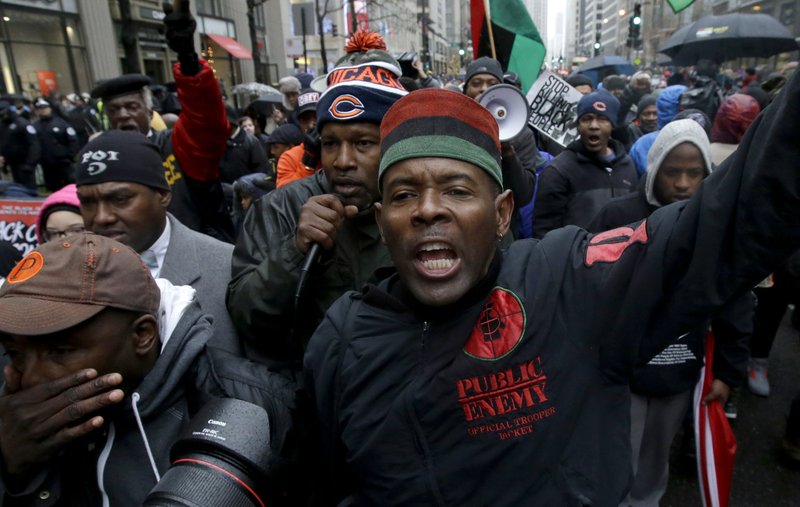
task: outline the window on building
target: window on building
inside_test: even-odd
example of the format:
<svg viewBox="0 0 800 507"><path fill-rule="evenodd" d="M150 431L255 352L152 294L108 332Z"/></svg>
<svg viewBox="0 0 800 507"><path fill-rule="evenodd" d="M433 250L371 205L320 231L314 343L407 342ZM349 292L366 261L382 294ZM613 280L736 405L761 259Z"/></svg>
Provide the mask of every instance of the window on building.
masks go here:
<svg viewBox="0 0 800 507"><path fill-rule="evenodd" d="M56 12L34 12L5 7L3 12L8 21L0 21L0 35L3 44L0 50L4 56L0 64L2 68L2 81L6 91L32 95L66 93L78 91L87 91L91 86L86 50L79 24L75 15Z"/></svg>
<svg viewBox="0 0 800 507"><path fill-rule="evenodd" d="M219 17L223 17L222 0L197 0L197 10L198 14L202 14Z"/></svg>
<svg viewBox="0 0 800 507"><path fill-rule="evenodd" d="M263 7L255 8L255 17L254 15L256 27L263 29L266 27L266 23L264 11Z"/></svg>

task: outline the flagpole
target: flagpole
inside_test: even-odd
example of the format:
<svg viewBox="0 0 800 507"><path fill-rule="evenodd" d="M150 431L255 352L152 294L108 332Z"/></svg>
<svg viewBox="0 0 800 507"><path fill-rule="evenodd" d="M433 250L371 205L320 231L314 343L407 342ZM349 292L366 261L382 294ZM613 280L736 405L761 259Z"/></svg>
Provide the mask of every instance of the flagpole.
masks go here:
<svg viewBox="0 0 800 507"><path fill-rule="evenodd" d="M490 44L492 58L496 60L497 58L492 26L491 20L489 0L484 0L485 17L487 25L488 33Z"/></svg>

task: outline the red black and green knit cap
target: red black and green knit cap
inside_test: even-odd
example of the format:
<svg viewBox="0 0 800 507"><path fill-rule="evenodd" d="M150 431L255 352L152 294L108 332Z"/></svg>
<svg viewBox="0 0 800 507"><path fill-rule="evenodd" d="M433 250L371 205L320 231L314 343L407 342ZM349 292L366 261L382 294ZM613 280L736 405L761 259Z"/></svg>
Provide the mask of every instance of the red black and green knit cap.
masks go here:
<svg viewBox="0 0 800 507"><path fill-rule="evenodd" d="M503 187L500 148L497 123L489 111L474 100L462 94L443 89L427 88L410 93L396 102L387 112L381 124L381 158L378 177L379 188L385 171L397 162L414 158L437 157L461 160L477 166L486 171L490 177Z"/></svg>

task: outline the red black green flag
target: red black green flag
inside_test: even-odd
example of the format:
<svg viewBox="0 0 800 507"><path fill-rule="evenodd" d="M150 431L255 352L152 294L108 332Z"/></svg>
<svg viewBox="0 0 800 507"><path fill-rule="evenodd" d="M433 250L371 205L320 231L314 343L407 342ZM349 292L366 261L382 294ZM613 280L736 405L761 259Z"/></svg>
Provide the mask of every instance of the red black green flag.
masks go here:
<svg viewBox="0 0 800 507"><path fill-rule="evenodd" d="M497 59L506 72L514 72L518 74L522 83L523 92L527 92L537 78L544 60L546 51L545 46L522 0L489 0L490 16ZM489 33L486 21L485 0L471 0L471 25L473 37L474 59L483 56L492 56Z"/></svg>

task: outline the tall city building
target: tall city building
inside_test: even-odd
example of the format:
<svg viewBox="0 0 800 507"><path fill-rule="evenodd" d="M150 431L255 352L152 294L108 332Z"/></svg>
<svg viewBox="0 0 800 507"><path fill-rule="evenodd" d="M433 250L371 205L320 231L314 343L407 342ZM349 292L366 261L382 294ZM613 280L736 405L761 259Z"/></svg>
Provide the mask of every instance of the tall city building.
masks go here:
<svg viewBox="0 0 800 507"><path fill-rule="evenodd" d="M30 96L89 91L96 81L133 71L142 72L161 83L172 80L172 65L176 57L168 48L163 33L162 0L0 0L0 93L26 93ZM366 28L381 33L391 51L421 51L423 44L420 15L421 0L321 0L196 0L189 5L197 21L197 51L212 63L225 93L229 98L234 85L255 80L257 69L265 82L275 84L280 77L300 71L318 75L327 71L343 54L347 36L355 28ZM457 0L423 0L431 23L426 27L435 71L442 72L447 68L449 54L457 53L463 37L464 16Z"/></svg>
<svg viewBox="0 0 800 507"><path fill-rule="evenodd" d="M549 59L556 58L557 66L563 69L569 70L570 65L575 55L576 42L577 18L576 12L579 0L567 0L562 2L554 2L550 4L549 20L548 25L552 30L548 30L548 39L546 42L548 50ZM558 59L564 59L559 62Z"/></svg>
<svg viewBox="0 0 800 507"><path fill-rule="evenodd" d="M548 25L548 0L525 0L525 4L533 22L534 22L542 41L547 45L548 41L548 35L547 31ZM551 53L548 50L548 59Z"/></svg>

